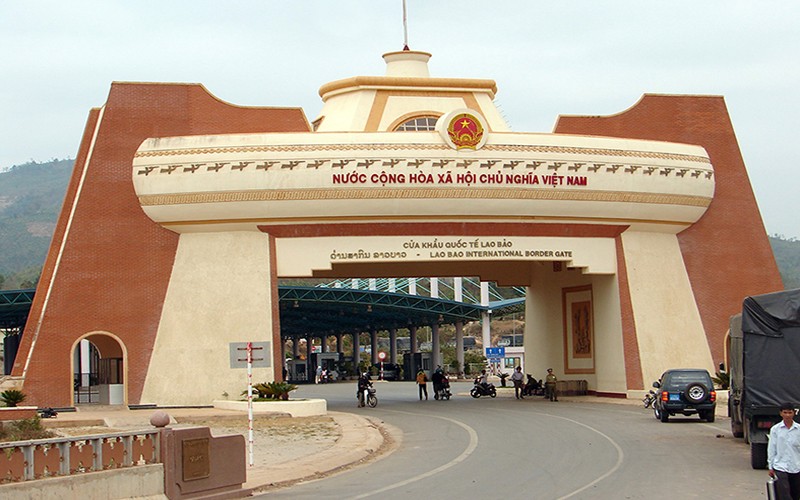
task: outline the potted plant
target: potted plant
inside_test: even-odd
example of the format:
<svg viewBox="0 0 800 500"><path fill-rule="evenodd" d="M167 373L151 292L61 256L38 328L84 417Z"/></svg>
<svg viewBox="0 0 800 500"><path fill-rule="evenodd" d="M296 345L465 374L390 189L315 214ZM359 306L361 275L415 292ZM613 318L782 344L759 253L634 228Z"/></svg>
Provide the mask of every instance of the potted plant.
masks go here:
<svg viewBox="0 0 800 500"><path fill-rule="evenodd" d="M0 393L0 398L7 407L16 407L26 399L26 395L22 391L15 389L9 389Z"/></svg>
<svg viewBox="0 0 800 500"><path fill-rule="evenodd" d="M712 377L712 381L722 390L728 390L730 385L730 376L728 372L724 371L719 371Z"/></svg>

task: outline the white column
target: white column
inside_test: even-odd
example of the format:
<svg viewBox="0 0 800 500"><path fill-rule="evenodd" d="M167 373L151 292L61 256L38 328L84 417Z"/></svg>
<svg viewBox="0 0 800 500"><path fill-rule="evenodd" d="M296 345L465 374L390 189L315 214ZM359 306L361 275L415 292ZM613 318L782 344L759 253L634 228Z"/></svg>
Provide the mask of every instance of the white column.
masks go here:
<svg viewBox="0 0 800 500"><path fill-rule="evenodd" d="M463 322L457 321L455 324L456 348L456 355L460 370L463 374L464 368L464 357L463 334Z"/></svg>
<svg viewBox="0 0 800 500"><path fill-rule="evenodd" d="M389 278L388 281L388 290L391 294L396 292L396 278Z"/></svg>
<svg viewBox="0 0 800 500"><path fill-rule="evenodd" d="M411 295L417 295L417 283L416 278L409 278L408 281L408 293Z"/></svg>
<svg viewBox="0 0 800 500"><path fill-rule="evenodd" d="M491 347L490 322L490 315L486 312L482 312L482 340L485 354L485 348ZM486 306L489 304L489 283L481 281L480 285L481 297L481 305Z"/></svg>
<svg viewBox="0 0 800 500"><path fill-rule="evenodd" d="M463 277L454 277L454 300L458 302L463 302Z"/></svg>
<svg viewBox="0 0 800 500"><path fill-rule="evenodd" d="M438 298L439 296L439 283L438 278L434 277L430 278L430 296L433 298Z"/></svg>
<svg viewBox="0 0 800 500"><path fill-rule="evenodd" d="M80 340L80 366L79 370L81 383L82 386L87 387L90 385L90 373L91 369L90 364L90 343L87 339Z"/></svg>
<svg viewBox="0 0 800 500"><path fill-rule="evenodd" d="M490 314L487 312L482 312L481 316L482 326L482 339L485 355L485 348L492 347L491 343L490 324Z"/></svg>
<svg viewBox="0 0 800 500"><path fill-rule="evenodd" d="M270 360L270 367L253 368L253 377L260 382L272 382L281 369L275 356L281 340L277 330L273 331L273 304L277 305L278 297L273 294L269 235L256 231L233 231L216 233L184 233L180 235L171 273L139 403L155 403L163 405L203 405L218 398L224 392L234 395L241 392L244 379L243 371L230 368L230 342L269 341L269 348L258 355Z"/></svg>

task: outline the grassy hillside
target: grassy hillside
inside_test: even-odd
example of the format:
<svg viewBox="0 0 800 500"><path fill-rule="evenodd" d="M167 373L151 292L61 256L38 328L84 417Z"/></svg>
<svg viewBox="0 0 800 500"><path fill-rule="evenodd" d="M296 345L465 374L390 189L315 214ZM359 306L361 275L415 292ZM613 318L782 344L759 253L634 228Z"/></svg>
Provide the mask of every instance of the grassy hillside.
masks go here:
<svg viewBox="0 0 800 500"><path fill-rule="evenodd" d="M0 173L0 289L28 288L35 284L46 255L73 166L73 160L66 159L40 163L34 161L13 167ZM800 288L800 241L796 238L787 239L779 235L770 236L770 241L786 288Z"/></svg>

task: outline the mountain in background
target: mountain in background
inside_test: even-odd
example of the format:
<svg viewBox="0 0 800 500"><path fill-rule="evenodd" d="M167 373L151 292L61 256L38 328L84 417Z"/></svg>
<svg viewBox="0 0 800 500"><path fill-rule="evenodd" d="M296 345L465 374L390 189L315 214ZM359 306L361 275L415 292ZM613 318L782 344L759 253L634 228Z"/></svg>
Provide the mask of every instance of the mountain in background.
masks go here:
<svg viewBox="0 0 800 500"><path fill-rule="evenodd" d="M30 288L34 286L37 281L49 247L73 167L73 160L65 159L40 163L33 161L0 172L0 289Z"/></svg>
<svg viewBox="0 0 800 500"><path fill-rule="evenodd" d="M40 163L33 161L0 172L0 289L33 288L37 281L44 262L72 171L74 160L64 159ZM774 235L769 238L786 289L800 288L800 241L796 238L786 238L781 235ZM295 279L292 284L302 284ZM309 285L318 281L308 280Z"/></svg>
<svg viewBox="0 0 800 500"><path fill-rule="evenodd" d="M793 238L787 239L780 235L770 236L770 241L776 260L778 266L786 289L791 289L800 288L800 240Z"/></svg>

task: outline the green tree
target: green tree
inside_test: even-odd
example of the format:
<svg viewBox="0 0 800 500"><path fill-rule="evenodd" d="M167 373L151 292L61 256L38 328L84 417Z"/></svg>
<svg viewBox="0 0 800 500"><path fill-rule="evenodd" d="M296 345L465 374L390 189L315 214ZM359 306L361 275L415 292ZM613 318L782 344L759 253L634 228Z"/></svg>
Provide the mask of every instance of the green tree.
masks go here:
<svg viewBox="0 0 800 500"><path fill-rule="evenodd" d="M485 365L486 361L486 357L478 350L469 350L464 352L464 373L469 375L470 371L470 364L474 365L477 364L481 365Z"/></svg>

